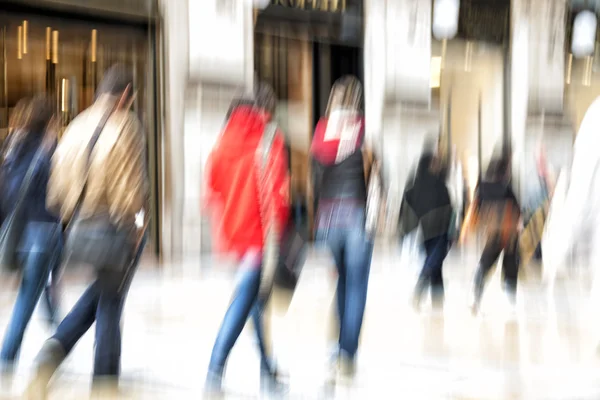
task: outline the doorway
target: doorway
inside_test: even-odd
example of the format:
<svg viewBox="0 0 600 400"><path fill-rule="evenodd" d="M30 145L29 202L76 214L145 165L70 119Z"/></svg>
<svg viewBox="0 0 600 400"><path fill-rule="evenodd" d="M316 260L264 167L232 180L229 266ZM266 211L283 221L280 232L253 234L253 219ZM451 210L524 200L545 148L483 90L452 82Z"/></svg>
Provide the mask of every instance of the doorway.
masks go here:
<svg viewBox="0 0 600 400"><path fill-rule="evenodd" d="M140 119L147 136L148 172L150 179L152 212L150 226L150 241L154 246L154 251L158 253L158 190L157 181L158 161L156 125L156 108L154 27L114 23L110 21L88 20L55 14L43 15L30 12L11 11L0 15L0 141L4 140L9 131L14 107L20 99L42 93L48 95L52 101L61 124L61 133L76 116L92 104L95 92L105 70L117 62L131 69L136 96L132 108Z"/></svg>

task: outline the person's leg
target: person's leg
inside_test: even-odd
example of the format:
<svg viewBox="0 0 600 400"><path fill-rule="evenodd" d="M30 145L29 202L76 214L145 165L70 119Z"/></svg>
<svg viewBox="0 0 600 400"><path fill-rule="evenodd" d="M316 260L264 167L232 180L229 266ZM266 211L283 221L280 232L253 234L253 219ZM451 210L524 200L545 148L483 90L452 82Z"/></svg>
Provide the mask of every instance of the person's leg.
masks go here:
<svg viewBox="0 0 600 400"><path fill-rule="evenodd" d="M485 247L481 256L477 271L475 275L473 293L474 291L474 299L472 307L473 312L478 312L483 294L486 278L489 272L500 255L502 251L499 240L501 240L496 236L490 236L487 240Z"/></svg>
<svg viewBox="0 0 600 400"><path fill-rule="evenodd" d="M62 256L62 251L63 245L62 238L59 238L58 242L52 253L52 259L50 263L51 269L47 283L45 286L43 294L43 303L48 322L52 326L58 323L58 318L60 302L60 290L59 286L60 276L60 271Z"/></svg>
<svg viewBox="0 0 600 400"><path fill-rule="evenodd" d="M517 238L512 238L504 249L503 266L503 273L504 289L510 301L514 303L516 300L517 283L518 279L519 264L517 250Z"/></svg>
<svg viewBox="0 0 600 400"><path fill-rule="evenodd" d="M5 334L0 356L2 363L10 364L16 360L18 353L20 349L25 331L48 278L49 270L49 258L48 253L37 252L35 253L26 253L19 255L23 268L23 272L22 281L10 321Z"/></svg>
<svg viewBox="0 0 600 400"><path fill-rule="evenodd" d="M213 348L209 365L209 371L207 379L207 385L211 391L220 391L222 378L227 358L244 327L251 311L256 302L260 285L260 278L261 274L260 267L262 260L260 253L256 253L247 255L242 262L239 280L231 303L225 315L224 319L220 328Z"/></svg>
<svg viewBox="0 0 600 400"><path fill-rule="evenodd" d="M373 245L366 237L364 230L356 229L352 229L348 231L344 250L346 285L346 292L343 316L340 343L340 351L343 358L345 358L351 368L353 368L355 357L358 347L360 334L366 305L367 293Z"/></svg>
<svg viewBox="0 0 600 400"><path fill-rule="evenodd" d="M147 237L145 234L140 244L128 265L122 269L117 269L109 267L98 270L99 293L98 304L95 314L96 323L93 383L93 391L102 394L106 389L106 393L111 393L118 388L118 379L120 374L122 314L127 296L146 244Z"/></svg>
<svg viewBox="0 0 600 400"><path fill-rule="evenodd" d="M432 261L431 286L431 300L434 307L443 307L444 297L443 265L443 264L448 253L449 247L448 239L447 235L442 235L437 241L433 253Z"/></svg>
<svg viewBox="0 0 600 400"><path fill-rule="evenodd" d="M58 327L56 333L49 340L45 342L37 356L34 376L27 389L28 398L45 398L48 383L56 370L78 341L93 324L99 296L98 281L95 281L84 293L70 312L61 323Z"/></svg>
<svg viewBox="0 0 600 400"><path fill-rule="evenodd" d="M272 361L268 354L267 347L265 341L263 318L264 310L265 305L262 302L258 301L253 305L251 312L251 317L255 330L260 356L261 366L260 364L261 372L274 375L276 372Z"/></svg>
<svg viewBox="0 0 600 400"><path fill-rule="evenodd" d="M424 248L426 253L426 257L413 292L413 306L418 310L420 307L423 294L427 288L431 286L433 263L434 254L437 243L437 238L435 238L424 241Z"/></svg>
<svg viewBox="0 0 600 400"><path fill-rule="evenodd" d="M328 242L329 247L334 259L338 277L336 289L336 297L339 331L339 340L341 340L343 326L342 322L344 319L344 314L346 306L345 304L346 300L346 260L344 252L344 244L338 235L331 234L331 236ZM338 347L340 344L338 340Z"/></svg>
<svg viewBox="0 0 600 400"><path fill-rule="evenodd" d="M55 333L52 338L58 341L62 346L68 355L78 341L89 329L94 322L100 294L99 283L97 280L88 287L68 314L59 325Z"/></svg>

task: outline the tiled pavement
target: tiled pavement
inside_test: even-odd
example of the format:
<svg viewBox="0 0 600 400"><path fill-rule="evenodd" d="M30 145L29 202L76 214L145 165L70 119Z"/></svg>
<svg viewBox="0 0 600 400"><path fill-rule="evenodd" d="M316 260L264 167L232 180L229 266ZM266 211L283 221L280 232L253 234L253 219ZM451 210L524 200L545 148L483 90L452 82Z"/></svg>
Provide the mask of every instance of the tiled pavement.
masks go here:
<svg viewBox="0 0 600 400"><path fill-rule="evenodd" d="M586 310L585 274L570 277L556 294L554 306L549 306L538 283L529 278L520 288L518 315L509 317L503 312L498 275L490 282L481 317L473 318L467 310L467 294L475 258L464 254L452 254L446 266L447 302L444 314L431 313L426 307L419 316L410 308L408 300L417 268L398 261L397 252L378 247L373 262L370 290L356 381L352 387L337 388L333 394L324 391L323 382L328 346L334 284L329 259L317 253L309 259L298 290L286 314L280 301L276 302L273 321L275 347L282 367L290 373L292 398L305 399L337 398L344 399L450 399L463 400L528 399L600 399L600 362L595 355L593 315ZM124 399L201 399L202 385L213 340L228 302L234 280L232 269L215 260L196 260L167 265L158 271L148 259L138 274L131 291L125 313L122 387ZM251 329L247 329L232 353L226 379L229 398L255 398L258 391L258 361ZM52 399L86 399L89 391L89 378L92 362L93 330L75 349L53 387ZM2 387L2 398L18 398L27 380L33 358L49 332L37 315L26 335L18 373L12 388ZM3 280L0 295L0 328L6 325L14 298L14 288ZM85 277L67 274L65 304L72 304L84 288Z"/></svg>

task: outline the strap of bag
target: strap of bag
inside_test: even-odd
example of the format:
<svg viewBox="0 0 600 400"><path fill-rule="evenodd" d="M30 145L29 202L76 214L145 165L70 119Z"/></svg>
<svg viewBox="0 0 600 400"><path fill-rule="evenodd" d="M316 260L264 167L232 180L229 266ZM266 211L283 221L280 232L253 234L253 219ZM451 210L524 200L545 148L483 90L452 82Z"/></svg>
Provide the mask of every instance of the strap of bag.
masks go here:
<svg viewBox="0 0 600 400"><path fill-rule="evenodd" d="M81 191L76 203L70 220L66 230L69 231L71 227L73 221L77 218L80 213L83 202L87 191L87 187L89 170L91 163L91 159L92 153L99 138L108 120L113 113L116 108L117 107L113 107L104 115L98 124L88 144L86 165L85 174L85 180Z"/></svg>
<svg viewBox="0 0 600 400"><path fill-rule="evenodd" d="M268 160L277 130L276 123L268 123L265 127L257 153L258 169L258 195L259 207L261 214L261 221L264 231L264 239L265 247L263 250L263 270L261 282L261 292L269 290L273 282L276 265L278 251L277 246L276 233L274 229L271 212L267 207L263 200L269 194L263 193L265 186L265 182L267 175L267 164Z"/></svg>

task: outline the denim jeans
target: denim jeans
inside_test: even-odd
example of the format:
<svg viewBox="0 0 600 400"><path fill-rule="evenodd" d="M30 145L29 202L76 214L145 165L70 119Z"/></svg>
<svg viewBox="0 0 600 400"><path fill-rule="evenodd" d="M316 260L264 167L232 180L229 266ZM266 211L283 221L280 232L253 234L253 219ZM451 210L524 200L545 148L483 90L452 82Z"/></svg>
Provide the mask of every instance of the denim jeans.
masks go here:
<svg viewBox="0 0 600 400"><path fill-rule="evenodd" d="M347 357L353 361L358 350L359 340L366 304L368 285L373 247L373 242L367 237L360 211L358 209L356 222L343 226L329 228L324 239L333 255L338 273L337 294L337 306L340 330L339 335L339 350Z"/></svg>
<svg viewBox="0 0 600 400"><path fill-rule="evenodd" d="M274 372L266 351L262 318L262 313L265 305L258 302L258 295L261 277L261 269L259 265L262 261L262 256L258 253L245 255L240 266L240 272L238 276L238 282L230 305L226 313L214 344L209 365L209 380L216 380L218 385L222 377L227 359L234 345L242 331L249 317L252 318L257 337L261 361L261 373L267 373Z"/></svg>
<svg viewBox="0 0 600 400"><path fill-rule="evenodd" d="M93 372L95 381L104 378L117 378L120 373L121 345L121 316L130 285L140 260L147 237L145 236L135 256L134 260L128 267L121 270L106 268L98 271L96 280L89 286L69 313L58 327L56 332L52 338L60 343L66 354L70 352L81 337L87 332L94 322L96 323L94 365Z"/></svg>
<svg viewBox="0 0 600 400"><path fill-rule="evenodd" d="M426 258L418 279L415 291L415 300L420 300L424 291L429 287L431 291L432 304L443 302L444 296L444 284L442 271L443 263L448 253L449 247L449 242L447 234L446 234L427 240L424 243L426 254Z"/></svg>
<svg viewBox="0 0 600 400"><path fill-rule="evenodd" d="M18 253L18 260L22 270L22 280L11 318L4 337L0 358L3 363L10 364L16 361L22 342L27 327L42 293L49 290L48 281L50 274L59 268L62 249L62 237L59 230L51 230L30 232L27 242L29 247ZM50 295L46 293L44 305L51 320L56 312L55 305Z"/></svg>

